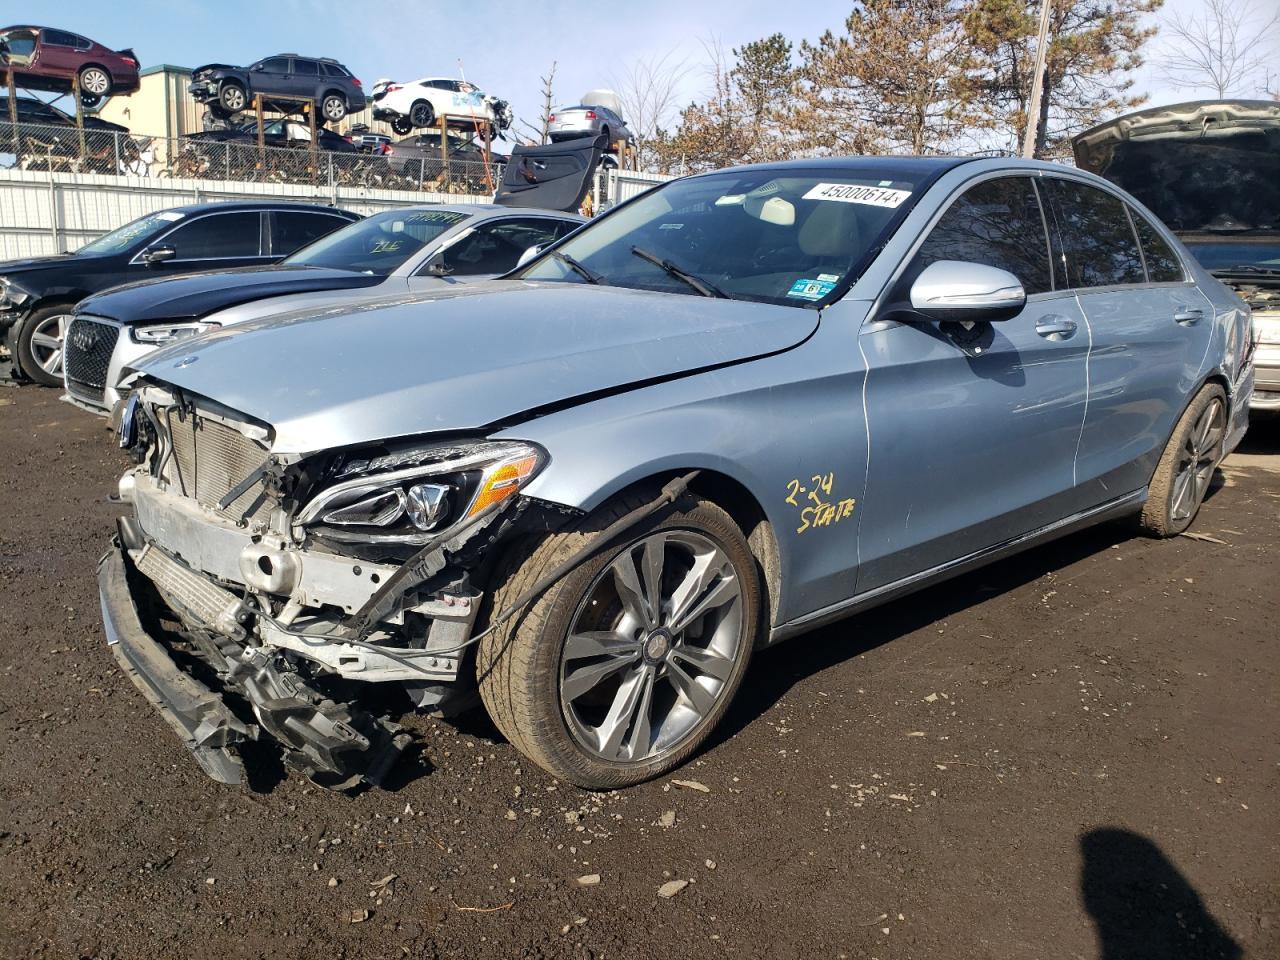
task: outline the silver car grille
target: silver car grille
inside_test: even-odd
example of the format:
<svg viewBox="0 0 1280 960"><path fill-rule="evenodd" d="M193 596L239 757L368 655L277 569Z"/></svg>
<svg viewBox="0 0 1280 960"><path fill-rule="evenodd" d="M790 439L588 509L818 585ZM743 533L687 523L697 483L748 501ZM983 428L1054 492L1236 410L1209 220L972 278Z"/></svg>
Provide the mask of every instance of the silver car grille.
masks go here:
<svg viewBox="0 0 1280 960"><path fill-rule="evenodd" d="M222 509L218 504L238 485L263 464L267 457L266 447L224 423L187 410L170 407L158 412L172 448L172 456L166 460L165 479L184 495L230 519L265 525L276 502L260 479Z"/></svg>
<svg viewBox="0 0 1280 960"><path fill-rule="evenodd" d="M102 403L108 368L120 331L117 325L78 315L68 329L64 343L64 361L68 391L78 398L98 404Z"/></svg>

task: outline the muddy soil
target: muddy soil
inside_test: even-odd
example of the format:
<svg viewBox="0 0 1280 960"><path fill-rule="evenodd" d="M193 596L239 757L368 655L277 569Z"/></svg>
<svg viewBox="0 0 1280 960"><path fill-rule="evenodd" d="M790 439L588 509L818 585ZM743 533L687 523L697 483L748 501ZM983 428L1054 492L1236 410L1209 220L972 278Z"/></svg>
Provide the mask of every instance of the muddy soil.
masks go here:
<svg viewBox="0 0 1280 960"><path fill-rule="evenodd" d="M1262 423L1228 463L1192 532L1212 539L1141 540L1119 525L1086 532L761 654L723 728L703 754L672 778L615 794L592 794L557 783L519 757L480 716L457 728L420 717L406 720L422 741L391 790L335 796L260 760L253 787L225 788L207 779L105 650L93 572L117 509L105 499L124 463L99 421L58 401L54 390L0 390L0 882L0 956L11 958L716 958L1277 958L1280 942L1280 422ZM657 892L671 880L688 881L668 899Z"/></svg>

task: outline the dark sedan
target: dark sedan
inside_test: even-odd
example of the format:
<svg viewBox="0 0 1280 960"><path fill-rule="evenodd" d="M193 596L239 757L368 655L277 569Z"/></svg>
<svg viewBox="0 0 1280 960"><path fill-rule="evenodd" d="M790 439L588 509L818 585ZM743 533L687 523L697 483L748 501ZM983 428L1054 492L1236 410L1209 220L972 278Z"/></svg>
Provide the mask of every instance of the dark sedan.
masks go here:
<svg viewBox="0 0 1280 960"><path fill-rule="evenodd" d="M439 133L423 133L402 139L392 144L384 151L392 172L424 183L444 177L446 163ZM507 163L508 156L491 152L487 154L481 146L472 140L450 137L447 141L448 174L452 179L461 177L483 180L486 164Z"/></svg>
<svg viewBox="0 0 1280 960"><path fill-rule="evenodd" d="M360 218L354 214L324 206L281 202L238 202L189 205L148 214L88 243L73 254L0 262L0 333L4 333L16 370L34 381L54 387L62 384L62 340L73 306L84 297L127 282L222 268L271 264L304 245ZM107 344L103 363L110 355L113 344Z"/></svg>
<svg viewBox="0 0 1280 960"><path fill-rule="evenodd" d="M137 58L131 49L114 50L80 35L53 28L25 25L8 27L0 32L0 57L6 69L13 69L15 83L28 89L65 93L71 91L73 82L77 80L82 102L87 106L93 106L112 94L128 94L138 89L140 84ZM0 79L6 79L5 71L0 71Z"/></svg>

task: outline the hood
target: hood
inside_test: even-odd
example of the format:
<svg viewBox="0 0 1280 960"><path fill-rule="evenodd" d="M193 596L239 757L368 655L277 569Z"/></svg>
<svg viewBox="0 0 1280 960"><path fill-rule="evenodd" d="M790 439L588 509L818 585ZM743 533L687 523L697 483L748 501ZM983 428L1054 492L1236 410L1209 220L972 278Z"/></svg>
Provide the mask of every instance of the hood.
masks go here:
<svg viewBox="0 0 1280 960"><path fill-rule="evenodd" d="M274 427L273 451L301 453L434 432L476 431L553 406L688 373L765 356L799 345L817 328L818 312L811 309L565 283L536 283L514 280L489 282L413 296L386 297L324 311L301 311L230 327L166 349L139 365L143 374L221 403Z"/></svg>
<svg viewBox="0 0 1280 960"><path fill-rule="evenodd" d="M1229 235L1245 232L1280 231L1280 102L1238 100L1193 102L1138 111L1093 128L1072 139L1077 166L1102 176L1130 192L1178 234L1206 233Z"/></svg>
<svg viewBox="0 0 1280 960"><path fill-rule="evenodd" d="M341 290L371 287L383 282L384 277L342 270L302 266L277 266L273 267L254 267L147 280L119 286L81 301L77 312L105 317L127 324L167 320L197 319L218 310L257 299L326 290Z"/></svg>
<svg viewBox="0 0 1280 960"><path fill-rule="evenodd" d="M18 259L0 262L0 277L13 277L21 274L60 267L78 259L75 255L68 254Z"/></svg>

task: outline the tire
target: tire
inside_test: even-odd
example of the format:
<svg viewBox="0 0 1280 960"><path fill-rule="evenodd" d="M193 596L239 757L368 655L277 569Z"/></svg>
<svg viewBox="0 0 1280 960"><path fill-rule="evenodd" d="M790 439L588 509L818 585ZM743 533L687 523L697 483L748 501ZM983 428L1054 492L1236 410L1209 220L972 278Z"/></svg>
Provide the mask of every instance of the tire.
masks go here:
<svg viewBox="0 0 1280 960"><path fill-rule="evenodd" d="M605 137L606 140L605 151L611 151L613 144L611 134L608 126L606 125L601 127L601 135Z"/></svg>
<svg viewBox="0 0 1280 960"><path fill-rule="evenodd" d="M348 109L346 99L339 94L329 93L322 98L321 105L321 115L325 122L335 123L340 121L347 115Z"/></svg>
<svg viewBox="0 0 1280 960"><path fill-rule="evenodd" d="M480 641L476 665L482 699L493 722L518 750L556 778L590 789L614 789L656 777L688 760L719 722L742 681L760 628L762 604L757 565L739 528L716 504L687 495L680 503L660 511L583 561L536 600ZM613 500L567 530L547 536L526 554L516 556L493 596L492 611L502 610L546 573L597 539L605 527L657 494L654 488ZM651 584L658 583L659 615L655 622L648 597ZM635 589L625 601L619 571L627 570ZM656 579L645 571L661 569Z"/></svg>
<svg viewBox="0 0 1280 960"><path fill-rule="evenodd" d="M33 311L23 322L17 333L17 361L23 373L32 381L48 386L62 386L62 339L71 316L72 304L52 304Z"/></svg>
<svg viewBox="0 0 1280 960"><path fill-rule="evenodd" d="M224 81L221 85L218 92L218 105L229 115L233 115L242 111L248 106L248 99L246 91L240 84L233 81Z"/></svg>
<svg viewBox="0 0 1280 960"><path fill-rule="evenodd" d="M411 128L423 128L433 126L435 122L435 114L432 105L426 101L419 100L412 103L408 116Z"/></svg>
<svg viewBox="0 0 1280 960"><path fill-rule="evenodd" d="M101 96L94 94L82 93L80 99L82 106L86 109L91 109L97 106L103 99Z"/></svg>
<svg viewBox="0 0 1280 960"><path fill-rule="evenodd" d="M110 95L112 84L110 74L102 67L90 64L81 68L78 75L78 85L84 102L84 94L88 94L100 100Z"/></svg>
<svg viewBox="0 0 1280 960"><path fill-rule="evenodd" d="M1163 538L1179 535L1190 526L1209 488L1213 474L1221 458L1226 435L1227 407L1225 391L1215 384L1205 384L1188 406L1176 425L1154 472L1139 523L1140 529L1149 536Z"/></svg>
<svg viewBox="0 0 1280 960"><path fill-rule="evenodd" d="M394 133L401 136L407 135L413 130L413 126L407 117L399 116L391 121L390 125Z"/></svg>

